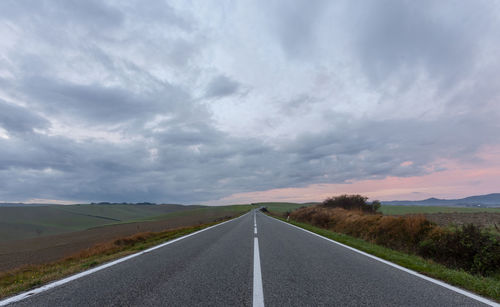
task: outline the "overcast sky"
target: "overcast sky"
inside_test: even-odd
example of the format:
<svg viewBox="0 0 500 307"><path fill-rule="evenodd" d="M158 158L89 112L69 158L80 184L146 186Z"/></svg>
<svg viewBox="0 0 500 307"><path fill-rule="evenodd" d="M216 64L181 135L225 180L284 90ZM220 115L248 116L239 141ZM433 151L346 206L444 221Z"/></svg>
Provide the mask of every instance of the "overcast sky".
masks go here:
<svg viewBox="0 0 500 307"><path fill-rule="evenodd" d="M2 0L0 4L0 201L99 201L205 203L224 203L269 200L307 201L348 192L384 199L420 199L428 197L456 197L500 191L500 6L497 1L287 1L81 1L44 1Z"/></svg>

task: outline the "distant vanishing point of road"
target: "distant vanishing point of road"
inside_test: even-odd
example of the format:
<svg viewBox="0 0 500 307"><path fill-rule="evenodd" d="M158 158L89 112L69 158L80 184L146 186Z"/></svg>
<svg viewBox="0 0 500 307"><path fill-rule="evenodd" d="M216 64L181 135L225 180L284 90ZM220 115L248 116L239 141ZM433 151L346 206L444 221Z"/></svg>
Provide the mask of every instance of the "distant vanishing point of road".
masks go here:
<svg viewBox="0 0 500 307"><path fill-rule="evenodd" d="M9 303L13 306L323 306L476 306L499 305L492 302L478 300L329 241L253 210L244 216L200 232L172 243L68 282L31 295L24 295L22 300L15 299L0 301L0 305Z"/></svg>

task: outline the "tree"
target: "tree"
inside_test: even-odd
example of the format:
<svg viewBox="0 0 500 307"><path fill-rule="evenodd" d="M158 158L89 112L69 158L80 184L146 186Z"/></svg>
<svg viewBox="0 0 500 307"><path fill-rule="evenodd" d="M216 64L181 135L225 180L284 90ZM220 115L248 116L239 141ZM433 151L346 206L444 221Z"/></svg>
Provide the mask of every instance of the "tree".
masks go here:
<svg viewBox="0 0 500 307"><path fill-rule="evenodd" d="M326 207L337 208L342 208L348 210L359 210L365 212L375 213L380 207L380 203L377 199L370 204L367 203L368 197L357 194L349 195L345 194L336 197L332 197L325 199L321 204Z"/></svg>
<svg viewBox="0 0 500 307"><path fill-rule="evenodd" d="M374 213L378 211L380 209L381 205L380 201L378 200L374 200L373 202L372 200L371 207L372 205L372 210Z"/></svg>

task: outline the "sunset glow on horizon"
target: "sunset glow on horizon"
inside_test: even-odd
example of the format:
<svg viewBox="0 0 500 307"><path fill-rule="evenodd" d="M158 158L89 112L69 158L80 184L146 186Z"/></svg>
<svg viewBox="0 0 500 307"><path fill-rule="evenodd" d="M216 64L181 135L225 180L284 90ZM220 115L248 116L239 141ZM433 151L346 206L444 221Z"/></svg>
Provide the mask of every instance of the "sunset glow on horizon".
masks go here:
<svg viewBox="0 0 500 307"><path fill-rule="evenodd" d="M391 201L396 200L422 200L433 197L444 199L458 199L470 196L494 193L498 193L500 184L500 147L493 148L489 147L483 150L477 157L482 161L478 164L474 163L460 165L456 163L442 161L438 164L447 168L445 170L437 171L422 176L402 177L390 177L382 179L362 180L339 184L316 184L301 188L287 188L236 194L208 203L213 205L222 204L261 202L296 202L300 203L311 202L319 202L329 197L345 194L360 194L366 196L371 200Z"/></svg>

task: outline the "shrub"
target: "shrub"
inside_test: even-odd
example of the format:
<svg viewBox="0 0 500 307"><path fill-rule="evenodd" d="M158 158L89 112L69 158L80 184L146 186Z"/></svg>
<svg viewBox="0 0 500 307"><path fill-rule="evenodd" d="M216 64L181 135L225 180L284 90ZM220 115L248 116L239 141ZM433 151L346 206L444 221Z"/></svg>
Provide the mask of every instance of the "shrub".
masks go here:
<svg viewBox="0 0 500 307"><path fill-rule="evenodd" d="M348 210L359 210L364 212L375 213L380 207L380 202L376 200L370 204L366 202L368 198L364 196L356 194L357 195L349 195L345 194L335 197L331 197L326 199L321 203L325 207L336 208L340 208Z"/></svg>
<svg viewBox="0 0 500 307"><path fill-rule="evenodd" d="M409 216L401 217L387 216L383 216L380 220L374 235L376 243L392 248L410 252L415 252L417 249L418 243L426 237L431 230L435 226L422 215L413 215Z"/></svg>
<svg viewBox="0 0 500 307"><path fill-rule="evenodd" d="M332 208L321 206L314 206L309 208L299 209L291 213L291 218L297 221L309 223L316 226L347 234L377 243L388 247L411 252L415 252L417 244L424 238L434 225L430 222L422 215L400 217L365 214L360 211L353 211L337 208Z"/></svg>
<svg viewBox="0 0 500 307"><path fill-rule="evenodd" d="M484 275L494 273L500 269L500 242L497 237L484 231L479 227L472 224L463 225L463 226L455 231L443 230L435 231L426 239L419 243L419 254L451 267L464 269L473 273L478 273Z"/></svg>
<svg viewBox="0 0 500 307"><path fill-rule="evenodd" d="M395 216L384 216L380 214L365 214L360 210L356 211L320 205L295 210L290 214L290 218L299 222L303 222L370 241L384 246L405 252L415 253L450 267L463 269L472 273L478 273L486 276L500 272L500 242L499 237L487 232L472 224L465 225L455 231L442 228L430 222L423 215Z"/></svg>

